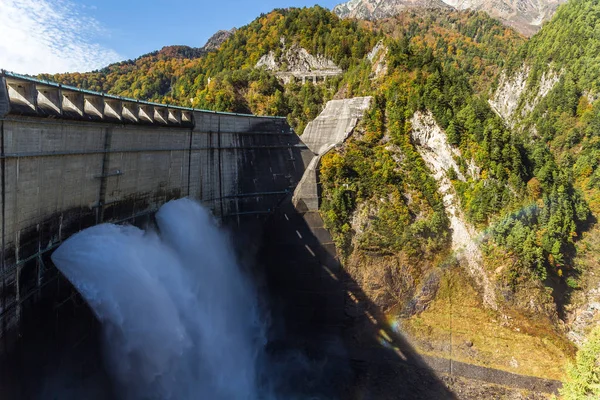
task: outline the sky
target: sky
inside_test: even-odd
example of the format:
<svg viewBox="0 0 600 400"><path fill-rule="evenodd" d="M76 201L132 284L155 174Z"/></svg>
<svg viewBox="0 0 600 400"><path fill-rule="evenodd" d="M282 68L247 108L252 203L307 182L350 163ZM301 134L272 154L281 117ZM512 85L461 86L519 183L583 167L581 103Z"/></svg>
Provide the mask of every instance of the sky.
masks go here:
<svg viewBox="0 0 600 400"><path fill-rule="evenodd" d="M0 0L0 68L19 73L28 74L88 71L101 68L113 62L134 58L169 45L187 45L200 48L217 30L244 26L260 15L276 8L311 6L317 4L331 9L342 0L269 0L255 1L233 0L144 0Z"/></svg>

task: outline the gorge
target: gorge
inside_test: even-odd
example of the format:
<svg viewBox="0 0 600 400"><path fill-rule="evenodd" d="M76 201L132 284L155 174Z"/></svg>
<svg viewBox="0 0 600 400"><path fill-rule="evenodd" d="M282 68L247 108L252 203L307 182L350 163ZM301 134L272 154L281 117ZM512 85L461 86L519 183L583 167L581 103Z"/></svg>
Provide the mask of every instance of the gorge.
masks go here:
<svg viewBox="0 0 600 400"><path fill-rule="evenodd" d="M238 381L250 398L520 398L543 399L554 394L570 400L597 396L595 383L600 265L597 218L600 208L598 69L597 4L591 0L513 2L499 9L500 2L389 2L352 1L331 11L321 7L277 9L238 29L220 33L205 49L174 46L92 72L29 76L3 71L0 98L2 145L2 367L0 388L12 398L31 398L35 392L53 393L57 375L76 376L61 386L77 399L109 387L104 396L186 398L185 388L216 398L240 398L240 392L225 392L218 380ZM108 373L114 354L101 343L107 333L139 331L139 344L129 335L122 341L123 365L147 365L132 373ZM131 262L103 262L111 251L100 249L84 263L66 253L70 243L105 243ZM188 385L184 371L199 383L206 374L197 372L215 360L241 366L219 373L199 388ZM232 289L209 274L213 250L229 277L243 276L244 285ZM106 296L98 304L88 272L112 271L95 278ZM243 347L237 360L221 346L227 338ZM230 245L206 245L200 227ZM160 217L177 205L187 204L182 216ZM157 363L141 348L164 348ZM186 349L198 349L202 356L178 357ZM146 393L123 389L125 380ZM154 304L156 318L141 305ZM182 340L162 340L161 332ZM117 308L132 317L120 320ZM174 274L162 275L168 263Z"/></svg>

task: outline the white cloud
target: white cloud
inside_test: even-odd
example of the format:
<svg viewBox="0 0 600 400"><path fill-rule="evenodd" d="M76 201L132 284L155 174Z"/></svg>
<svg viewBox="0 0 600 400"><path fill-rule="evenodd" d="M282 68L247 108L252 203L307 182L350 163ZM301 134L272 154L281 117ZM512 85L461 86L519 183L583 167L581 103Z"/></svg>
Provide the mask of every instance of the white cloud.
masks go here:
<svg viewBox="0 0 600 400"><path fill-rule="evenodd" d="M94 38L107 33L95 19L83 14L82 9L67 0L0 0L0 68L16 72L29 74L86 71L97 69L123 58L114 51L95 43Z"/></svg>

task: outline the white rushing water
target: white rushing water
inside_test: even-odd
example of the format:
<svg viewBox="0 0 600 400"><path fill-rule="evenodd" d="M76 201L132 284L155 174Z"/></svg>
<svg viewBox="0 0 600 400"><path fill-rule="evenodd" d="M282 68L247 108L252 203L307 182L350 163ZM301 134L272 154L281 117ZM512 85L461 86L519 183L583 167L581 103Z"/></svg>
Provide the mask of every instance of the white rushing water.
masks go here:
<svg viewBox="0 0 600 400"><path fill-rule="evenodd" d="M90 228L75 235L64 243L52 256L54 263L79 291L89 304L105 329L108 366L118 386L119 393L126 399L254 399L268 397L258 393L259 362L265 343L265 328L261 320L256 293L250 281L240 268L227 237L217 226L210 213L192 200L184 199L167 203L155 214L159 233L141 230L135 227L104 224Z"/></svg>

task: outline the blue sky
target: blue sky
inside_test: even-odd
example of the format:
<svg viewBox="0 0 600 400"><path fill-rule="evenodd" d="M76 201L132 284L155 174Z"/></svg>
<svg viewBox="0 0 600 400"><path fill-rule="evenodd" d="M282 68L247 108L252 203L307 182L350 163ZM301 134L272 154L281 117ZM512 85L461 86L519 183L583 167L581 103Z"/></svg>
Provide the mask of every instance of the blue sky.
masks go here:
<svg viewBox="0 0 600 400"><path fill-rule="evenodd" d="M0 0L0 68L25 73L89 71L119 60L133 58L167 45L180 44L199 47L217 30L243 26L264 12L268 12L275 8L311 6L318 3L314 0L265 0L261 1L225 0L206 1L176 0ZM331 8L341 1L337 0L318 0L319 5Z"/></svg>

